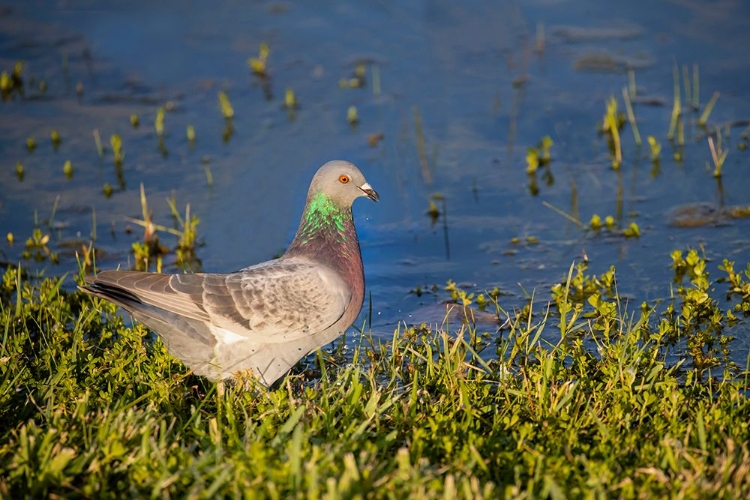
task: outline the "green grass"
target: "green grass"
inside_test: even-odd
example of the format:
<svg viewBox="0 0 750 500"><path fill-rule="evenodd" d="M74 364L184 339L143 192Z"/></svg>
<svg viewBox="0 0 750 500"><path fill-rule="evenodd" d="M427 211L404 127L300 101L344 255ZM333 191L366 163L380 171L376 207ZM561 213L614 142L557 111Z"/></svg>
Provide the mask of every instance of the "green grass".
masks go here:
<svg viewBox="0 0 750 500"><path fill-rule="evenodd" d="M706 348L720 338L705 334L712 320L690 304L706 279L705 262L692 252L686 257L674 253L676 276L690 280L676 296L672 316L644 306L631 313L612 290L615 269L600 276L587 276L581 265L552 290L553 306L533 305L509 314L497 307L500 316L509 320L497 340L468 325L448 326L444 332L424 326L398 328L390 342L377 342L365 333L354 352L344 359L336 349L322 353L270 392L255 384L218 386L188 373L142 325L129 328L111 304L63 290L62 279L31 280L20 268L6 271L0 296L3 331L0 358L0 496L7 498L231 497L252 498L656 498L747 498L750 493L750 428L749 373L727 364L698 369L684 343L704 342ZM744 277L725 262L730 292L742 294L750 288ZM735 312L747 305L744 297L734 298Z"/></svg>

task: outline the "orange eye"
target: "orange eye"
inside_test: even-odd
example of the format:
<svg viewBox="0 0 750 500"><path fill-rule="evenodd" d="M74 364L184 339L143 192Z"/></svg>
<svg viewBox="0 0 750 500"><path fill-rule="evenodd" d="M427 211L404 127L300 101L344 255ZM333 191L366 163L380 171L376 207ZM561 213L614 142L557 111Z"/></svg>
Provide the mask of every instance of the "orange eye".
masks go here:
<svg viewBox="0 0 750 500"><path fill-rule="evenodd" d="M341 176L340 174L339 181L343 184L347 184L350 180L349 176L342 174Z"/></svg>

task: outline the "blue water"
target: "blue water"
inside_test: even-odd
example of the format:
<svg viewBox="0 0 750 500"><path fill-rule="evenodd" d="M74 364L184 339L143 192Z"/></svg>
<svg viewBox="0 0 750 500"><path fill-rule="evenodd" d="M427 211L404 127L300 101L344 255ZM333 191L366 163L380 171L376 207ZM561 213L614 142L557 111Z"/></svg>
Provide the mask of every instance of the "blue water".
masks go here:
<svg viewBox="0 0 750 500"><path fill-rule="evenodd" d="M526 290L546 300L549 286L564 278L571 263L587 255L593 274L617 265L619 293L637 303L670 297L671 250L704 247L713 277L722 258L734 259L742 269L750 259L750 221L739 219L687 229L670 226L670 212L682 204L750 205L750 152L737 150L743 125L731 129L722 185L711 176L709 147L689 111L683 162L675 162L667 139L673 91L673 64L699 67L701 105L716 91L722 93L709 121L710 127L750 118L750 51L750 3L541 1L530 2L490 1L316 2L3 2L0 8L0 69L11 71L16 60L25 60L24 78L44 79L49 87L0 104L0 233L14 232L16 245L0 242L0 258L16 262L35 221L48 218L59 196L51 247L73 240L87 241L95 223L101 267L128 266L130 245L142 235L125 217L140 217L139 185L143 182L156 223L172 224L164 199L172 195L200 218L198 253L205 271L226 272L268 259L282 251L294 235L309 180L319 165L336 157L357 163L381 196L381 204L358 200L354 208L374 317L373 332L389 337L397 321L440 321L445 294L416 296L408 292L416 287L443 287L449 278L477 293L497 286L507 294L500 302L508 310L523 304ZM625 72L581 68L591 56L633 66L640 97L664 101L664 106L635 105L641 136L654 135L664 146L658 175L653 177L647 146L637 150L629 126L622 131L624 161L620 172L613 171L605 139L596 134L609 96L616 95L623 110L621 90L629 82ZM643 232L639 240L588 234L549 206L587 222L593 214L616 216L622 228L635 220ZM538 172L538 194L532 195L525 169L526 150L547 135L552 136L551 184ZM106 148L113 132L123 136L125 189L119 189L111 154L99 160L92 135L98 129ZM245 62L263 41L268 42L271 100ZM225 143L217 93L226 90L234 106L233 135ZM449 260L442 217L433 227L427 214L430 197L439 192L446 199ZM161 154L153 125L156 109L170 101L174 107L165 118L167 157ZM352 77L357 61L366 61L367 85L357 89L341 89L339 80ZM75 269L73 252L61 248L61 264L46 264L48 275ZM292 120L283 106L285 88L292 87L301 105ZM750 341L746 326L735 332L737 359L744 360ZM423 124L424 158L419 157L415 109ZM360 122L354 129L345 121L348 107L357 106ZM66 181L61 169L66 158L74 164L73 180ZM48 137L54 127L64 140L55 152ZM192 123L198 140L191 150L184 131ZM511 238L537 237L538 244L512 245ZM544 50L536 50L538 24L544 29ZM14 175L17 160L26 167L23 182ZM24 141L34 135L38 148L27 153ZM101 193L105 181L116 188L111 199ZM374 148L367 144L369 134L385 135ZM128 124L132 112L141 118L138 130ZM206 184L205 164L210 168L214 186ZM74 90L78 81L84 86L80 98Z"/></svg>

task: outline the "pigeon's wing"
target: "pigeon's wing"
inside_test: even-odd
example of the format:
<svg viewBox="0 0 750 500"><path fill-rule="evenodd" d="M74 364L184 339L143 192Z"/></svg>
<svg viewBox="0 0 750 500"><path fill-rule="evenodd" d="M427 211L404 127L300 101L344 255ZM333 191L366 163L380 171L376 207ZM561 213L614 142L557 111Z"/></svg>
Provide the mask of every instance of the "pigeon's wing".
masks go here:
<svg viewBox="0 0 750 500"><path fill-rule="evenodd" d="M202 282L205 275L201 274L187 275L175 275L129 271L102 271L95 276L86 280L86 285L82 289L91 294L111 301L132 312L138 310L141 306L156 309L162 309L190 320L209 322L210 318L202 306L202 297L203 293Z"/></svg>
<svg viewBox="0 0 750 500"><path fill-rule="evenodd" d="M88 292L112 301L132 312L139 319L144 316L159 316L162 320L178 318L189 323L203 324L200 336L209 330L219 343L229 344L242 340L250 340L266 343L281 343L296 340L325 330L341 318L351 301L351 290L337 273L325 266L302 260L282 259L254 266L233 274L198 274L168 275L122 271L105 271L100 273L83 288ZM206 345L213 345L212 339L207 339Z"/></svg>
<svg viewBox="0 0 750 500"><path fill-rule="evenodd" d="M338 273L326 266L300 259L280 259L244 269L240 272L227 275L208 275L204 283L203 307L216 325L245 337L270 343L282 343L299 339L323 331L337 322L343 315L350 303L352 295L351 289Z"/></svg>

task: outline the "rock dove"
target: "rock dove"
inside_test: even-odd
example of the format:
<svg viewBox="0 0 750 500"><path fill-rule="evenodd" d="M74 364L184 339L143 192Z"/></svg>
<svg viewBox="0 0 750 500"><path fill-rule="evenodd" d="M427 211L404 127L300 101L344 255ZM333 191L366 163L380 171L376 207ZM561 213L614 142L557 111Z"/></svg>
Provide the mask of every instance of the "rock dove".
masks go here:
<svg viewBox="0 0 750 500"><path fill-rule="evenodd" d="M331 161L322 166L312 179L301 221L293 242L282 257L227 274L166 274L126 271L104 271L86 281L81 291L111 301L126 310L160 336L171 354L181 360L195 373L213 380L219 380L250 371L266 386L270 386L303 357L339 337L357 318L364 300L364 277L360 249L352 214L352 202L363 195L376 202L380 198L356 166L346 161Z"/></svg>

